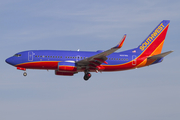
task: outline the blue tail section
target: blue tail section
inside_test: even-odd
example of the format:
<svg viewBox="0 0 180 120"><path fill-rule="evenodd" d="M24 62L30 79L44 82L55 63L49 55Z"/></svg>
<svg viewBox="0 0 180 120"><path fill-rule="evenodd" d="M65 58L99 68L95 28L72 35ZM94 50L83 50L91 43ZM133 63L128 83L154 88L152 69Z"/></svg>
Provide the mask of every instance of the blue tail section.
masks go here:
<svg viewBox="0 0 180 120"><path fill-rule="evenodd" d="M155 42L155 47L158 47L162 42L165 38L164 36L166 36L167 29L168 24L169 26L170 20L163 20L163 21L159 23L159 24L149 35L138 47L139 48L141 52L145 51L146 49L152 45L153 46L154 46L153 42L154 44ZM159 35L163 33L163 34L165 35L161 36ZM164 31L166 30L166 31L166 32L162 32ZM157 42L154 41L159 41Z"/></svg>

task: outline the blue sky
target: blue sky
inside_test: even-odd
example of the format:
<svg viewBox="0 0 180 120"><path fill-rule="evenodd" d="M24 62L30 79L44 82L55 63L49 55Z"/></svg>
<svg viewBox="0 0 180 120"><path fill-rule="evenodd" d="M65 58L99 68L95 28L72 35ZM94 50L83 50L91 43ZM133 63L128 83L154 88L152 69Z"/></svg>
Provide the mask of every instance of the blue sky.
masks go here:
<svg viewBox="0 0 180 120"><path fill-rule="evenodd" d="M82 120L111 120L109 119L118 120L122 119L125 120L159 120L180 119L180 96L179 65L180 57L179 53L180 49L179 47L180 15L180 1L176 0L139 0L135 1L129 0L125 1L117 0L106 1L94 0L75 0L63 1L33 0L29 1L25 0L7 0L0 3L0 50L1 48L0 65L0 119L5 120L33 120L37 120L41 119L48 120L60 120L58 119L69 120L75 119ZM87 51L106 50L116 45L124 34L128 34L126 40L120 51L126 50L138 46L160 22L165 19L171 20L165 43L164 42L163 52L174 50L174 52L166 57L162 63L155 65L134 70L118 72L102 73L92 73L92 77L87 83L83 79L83 73L79 73L73 77L55 76L54 71L36 70L27 70L28 76L24 77L22 74L23 72L5 63L5 59L20 51L29 50L49 49L58 50L76 50Z"/></svg>

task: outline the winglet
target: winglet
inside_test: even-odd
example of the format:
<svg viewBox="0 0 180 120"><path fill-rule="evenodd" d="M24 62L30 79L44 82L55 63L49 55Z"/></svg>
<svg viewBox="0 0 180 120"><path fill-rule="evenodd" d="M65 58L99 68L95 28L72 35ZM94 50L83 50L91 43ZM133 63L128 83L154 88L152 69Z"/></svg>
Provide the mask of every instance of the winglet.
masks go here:
<svg viewBox="0 0 180 120"><path fill-rule="evenodd" d="M118 45L113 48L121 48L122 47L124 42L127 35L125 34L118 44Z"/></svg>

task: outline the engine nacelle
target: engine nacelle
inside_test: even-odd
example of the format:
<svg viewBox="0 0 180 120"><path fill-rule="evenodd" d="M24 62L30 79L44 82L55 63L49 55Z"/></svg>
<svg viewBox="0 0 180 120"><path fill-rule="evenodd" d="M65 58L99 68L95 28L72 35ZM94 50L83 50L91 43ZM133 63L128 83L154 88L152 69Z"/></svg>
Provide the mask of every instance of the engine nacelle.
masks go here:
<svg viewBox="0 0 180 120"><path fill-rule="evenodd" d="M75 74L72 72L60 72L56 70L55 73L55 75L59 75L68 76L73 76Z"/></svg>
<svg viewBox="0 0 180 120"><path fill-rule="evenodd" d="M60 72L76 72L77 70L76 64L71 62L59 62L58 65L58 69L56 69Z"/></svg>

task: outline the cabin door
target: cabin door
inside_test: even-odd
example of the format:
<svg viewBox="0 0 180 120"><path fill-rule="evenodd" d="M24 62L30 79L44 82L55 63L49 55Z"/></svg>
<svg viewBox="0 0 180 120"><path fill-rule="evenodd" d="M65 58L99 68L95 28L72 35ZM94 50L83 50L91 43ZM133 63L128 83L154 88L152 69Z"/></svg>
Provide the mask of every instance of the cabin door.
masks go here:
<svg viewBox="0 0 180 120"><path fill-rule="evenodd" d="M76 56L76 61L80 61L81 60L81 56L79 55Z"/></svg>
<svg viewBox="0 0 180 120"><path fill-rule="evenodd" d="M136 55L132 55L132 65L136 65L137 61L136 60Z"/></svg>
<svg viewBox="0 0 180 120"><path fill-rule="evenodd" d="M28 53L28 61L33 61L33 52L31 51L29 52Z"/></svg>

